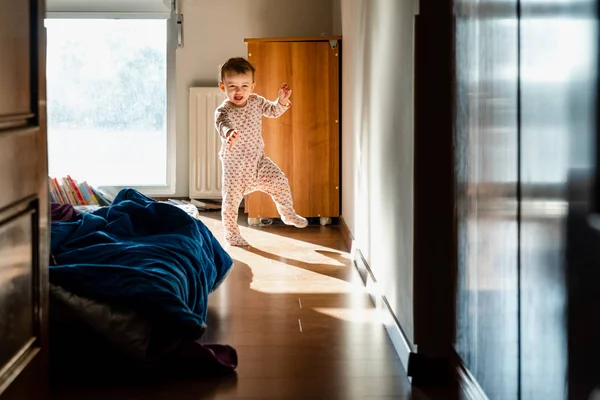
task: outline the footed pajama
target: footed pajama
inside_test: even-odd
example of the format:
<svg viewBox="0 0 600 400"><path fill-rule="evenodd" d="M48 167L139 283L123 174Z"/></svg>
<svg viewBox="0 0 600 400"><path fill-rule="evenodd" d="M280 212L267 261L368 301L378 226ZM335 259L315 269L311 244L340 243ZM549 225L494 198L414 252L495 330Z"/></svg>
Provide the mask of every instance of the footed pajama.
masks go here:
<svg viewBox="0 0 600 400"><path fill-rule="evenodd" d="M262 136L262 116L276 118L285 112L289 107L284 107L277 102L270 102L263 98L253 94L249 98L245 107L237 107L225 102L218 108L215 115L216 125L223 142L220 156L223 166L223 193L222 216L226 240L229 244L239 246L248 245L242 237L237 223L238 209L244 195L257 191L265 192L271 196L284 223L304 228L307 224L307 220L297 215L294 210L292 196L288 181L281 169L269 158L264 154L264 144ZM232 130L238 130L240 134L239 138L230 149L226 142Z"/></svg>

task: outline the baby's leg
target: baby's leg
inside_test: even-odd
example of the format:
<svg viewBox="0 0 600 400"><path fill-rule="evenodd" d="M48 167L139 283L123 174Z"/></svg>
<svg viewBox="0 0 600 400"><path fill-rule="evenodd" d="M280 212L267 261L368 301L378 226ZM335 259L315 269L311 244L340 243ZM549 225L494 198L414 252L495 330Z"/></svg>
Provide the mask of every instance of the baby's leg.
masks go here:
<svg viewBox="0 0 600 400"><path fill-rule="evenodd" d="M268 157L264 157L260 162L258 168L258 175L256 183L256 189L264 192L270 195L274 201L283 222L288 225L293 225L299 228L303 228L308 225L308 221L304 218L296 214L293 207L293 200L288 180L278 166Z"/></svg>
<svg viewBox="0 0 600 400"><path fill-rule="evenodd" d="M228 173L224 172L229 169L224 165L223 184L222 218L225 234L225 239L227 243L233 246L247 246L249 245L241 235L237 221L239 206L244 194L244 183L242 179L235 179L239 176L234 173Z"/></svg>

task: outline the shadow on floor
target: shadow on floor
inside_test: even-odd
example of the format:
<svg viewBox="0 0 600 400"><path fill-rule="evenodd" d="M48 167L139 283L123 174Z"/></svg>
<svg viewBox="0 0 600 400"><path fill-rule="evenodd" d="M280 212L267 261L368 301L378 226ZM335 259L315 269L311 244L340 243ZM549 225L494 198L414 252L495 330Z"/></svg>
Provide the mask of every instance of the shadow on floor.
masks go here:
<svg viewBox="0 0 600 400"><path fill-rule="evenodd" d="M244 248L245 250L268 259L279 262L305 270L348 282L354 282L356 280L348 270L347 266L348 260L338 253L327 251L316 251L319 253L327 256L341 263L343 265L338 265L314 263L309 263L294 259L284 257L250 246Z"/></svg>

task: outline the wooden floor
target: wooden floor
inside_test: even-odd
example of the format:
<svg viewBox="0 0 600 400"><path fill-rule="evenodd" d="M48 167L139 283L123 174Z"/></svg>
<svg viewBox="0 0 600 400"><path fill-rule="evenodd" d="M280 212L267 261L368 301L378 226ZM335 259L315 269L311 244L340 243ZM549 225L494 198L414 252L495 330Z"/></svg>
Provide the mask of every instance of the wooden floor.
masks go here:
<svg viewBox="0 0 600 400"><path fill-rule="evenodd" d="M232 345L238 351L239 367L233 376L172 382L157 382L131 385L86 387L67 386L54 391L54 399L290 399L363 400L425 399L412 392L406 374L353 266L338 227L312 226L302 230L283 226L272 226L259 228L242 227L242 233L251 244L252 248L227 248L235 262L235 267L223 285L210 297L208 328L202 341ZM223 237L218 213L205 213L201 218L218 238Z"/></svg>

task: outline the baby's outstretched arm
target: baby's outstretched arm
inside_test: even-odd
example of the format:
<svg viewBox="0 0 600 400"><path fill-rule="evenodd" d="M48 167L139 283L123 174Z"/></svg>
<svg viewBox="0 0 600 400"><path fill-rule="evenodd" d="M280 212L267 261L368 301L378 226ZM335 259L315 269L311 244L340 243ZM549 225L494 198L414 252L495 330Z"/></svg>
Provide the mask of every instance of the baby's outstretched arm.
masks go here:
<svg viewBox="0 0 600 400"><path fill-rule="evenodd" d="M228 150L231 150L235 142L239 139L240 133L238 130L234 129L232 124L228 116L227 110L223 107L218 107L215 113L215 126L218 131L220 136L224 142L226 142L228 146Z"/></svg>
<svg viewBox="0 0 600 400"><path fill-rule="evenodd" d="M234 128L232 123L230 119L226 107L221 106L216 109L215 114L215 126L220 136L223 140L227 140L234 132Z"/></svg>
<svg viewBox="0 0 600 400"><path fill-rule="evenodd" d="M279 91L277 101L271 102L263 98L262 97L263 103L262 105L263 109L263 116L270 118L276 118L280 116L291 107L291 103L289 100L292 91L289 85L283 83Z"/></svg>

